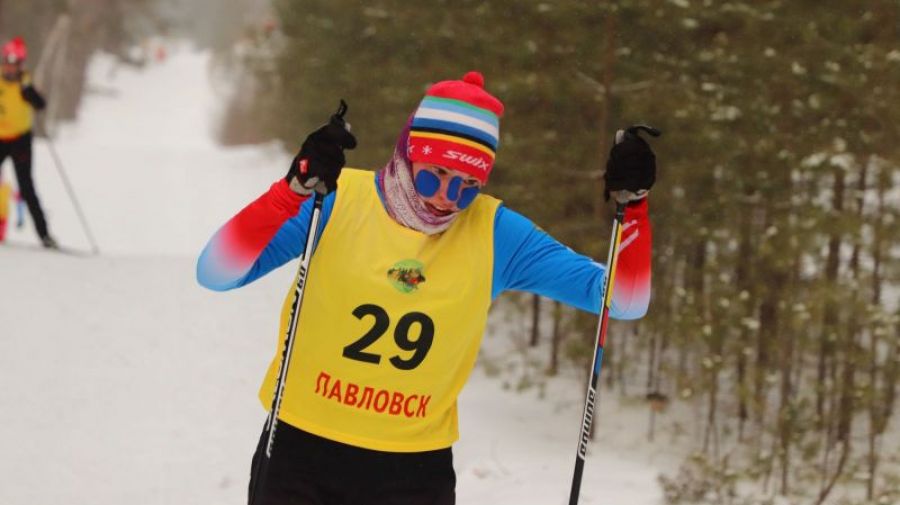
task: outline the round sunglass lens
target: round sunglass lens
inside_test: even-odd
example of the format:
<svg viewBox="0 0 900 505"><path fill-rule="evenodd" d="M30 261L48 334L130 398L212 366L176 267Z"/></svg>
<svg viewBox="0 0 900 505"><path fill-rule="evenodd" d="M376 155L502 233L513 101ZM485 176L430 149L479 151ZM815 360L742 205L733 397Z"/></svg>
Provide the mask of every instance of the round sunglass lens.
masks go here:
<svg viewBox="0 0 900 505"><path fill-rule="evenodd" d="M474 187L469 187L462 190L459 198L456 204L459 209L464 209L470 205L475 198L480 192L480 188L476 186L472 186Z"/></svg>
<svg viewBox="0 0 900 505"><path fill-rule="evenodd" d="M462 183L462 178L458 176L454 176L451 180L448 185L447 190L447 199L451 201L455 201L459 199L459 194Z"/></svg>
<svg viewBox="0 0 900 505"><path fill-rule="evenodd" d="M437 192L439 190L441 181L438 176L427 170L420 170L415 179L415 186L418 193L426 198L434 196Z"/></svg>

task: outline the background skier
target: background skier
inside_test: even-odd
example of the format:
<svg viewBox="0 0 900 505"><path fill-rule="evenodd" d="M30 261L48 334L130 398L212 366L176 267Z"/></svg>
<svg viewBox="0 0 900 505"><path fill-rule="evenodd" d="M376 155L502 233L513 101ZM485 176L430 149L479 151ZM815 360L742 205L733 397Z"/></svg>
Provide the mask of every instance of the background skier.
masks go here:
<svg viewBox="0 0 900 505"><path fill-rule="evenodd" d="M310 266L294 351L297 361L288 373L275 448L262 483L251 482L251 504L401 503L416 504L454 504L455 478L450 447L458 437L456 399L475 362L491 301L506 289L535 292L594 313L598 312L605 267L557 242L529 220L481 192L493 168L503 104L485 90L482 75L471 71L461 80L443 81L431 86L400 135L391 160L378 173L343 168L345 151L357 143L339 114L307 138L285 176L223 226L210 240L197 262L199 283L217 291L240 287L301 255L307 232L313 191L325 192L322 233ZM650 233L646 195L655 177L655 158L648 145L637 136L619 137L607 167L607 190L629 202L611 316L624 319L642 317L650 301ZM279 349L260 390L260 400L270 406L281 353ZM289 294L282 311L280 336L285 334L292 299ZM260 461L267 434L263 432L253 465Z"/></svg>
<svg viewBox="0 0 900 505"><path fill-rule="evenodd" d="M34 110L42 110L46 104L45 100L32 84L30 75L24 68L24 63L27 57L27 47L21 37L17 37L4 44L0 52L2 59L2 79L0 79L0 172L6 157L12 157L20 194L24 200L32 217L36 231L44 247L57 248L57 243L49 233L44 213L36 191L32 175L32 130L34 119Z"/></svg>

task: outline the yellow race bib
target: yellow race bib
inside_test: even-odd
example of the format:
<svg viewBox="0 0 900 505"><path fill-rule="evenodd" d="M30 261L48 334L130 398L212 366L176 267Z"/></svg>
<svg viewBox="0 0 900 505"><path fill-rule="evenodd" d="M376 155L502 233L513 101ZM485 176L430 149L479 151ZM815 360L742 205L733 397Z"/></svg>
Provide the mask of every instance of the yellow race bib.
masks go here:
<svg viewBox="0 0 900 505"><path fill-rule="evenodd" d="M31 105L22 98L20 82L10 82L0 78L0 140L7 140L19 137L32 129L33 117L33 110Z"/></svg>
<svg viewBox="0 0 900 505"><path fill-rule="evenodd" d="M337 441L364 448L397 452L425 451L448 447L458 438L456 399L475 363L491 299L493 259L493 223L499 200L480 194L446 232L432 237L397 224L386 212L376 191L373 172L343 169L334 208L313 256L279 418L295 427ZM260 391L260 398L266 408L270 407L293 297L292 285L282 310L279 346Z"/></svg>

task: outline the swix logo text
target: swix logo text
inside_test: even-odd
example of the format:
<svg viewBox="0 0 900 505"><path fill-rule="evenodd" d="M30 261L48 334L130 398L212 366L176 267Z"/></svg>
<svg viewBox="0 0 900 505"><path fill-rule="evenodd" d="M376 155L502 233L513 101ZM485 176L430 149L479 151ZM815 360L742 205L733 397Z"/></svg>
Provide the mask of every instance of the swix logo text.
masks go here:
<svg viewBox="0 0 900 505"><path fill-rule="evenodd" d="M448 150L443 155L444 158L462 161L464 163L475 166L477 168L484 171L488 170L488 164L486 160L481 157L468 155L454 150Z"/></svg>

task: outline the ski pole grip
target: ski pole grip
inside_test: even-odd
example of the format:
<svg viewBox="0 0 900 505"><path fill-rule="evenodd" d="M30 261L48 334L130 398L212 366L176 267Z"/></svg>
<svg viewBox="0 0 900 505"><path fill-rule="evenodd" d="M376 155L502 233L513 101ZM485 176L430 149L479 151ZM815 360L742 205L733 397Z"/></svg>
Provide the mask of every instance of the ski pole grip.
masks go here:
<svg viewBox="0 0 900 505"><path fill-rule="evenodd" d="M341 98L338 109L331 117L327 126L331 135L337 140L342 149L354 149L357 145L356 139L351 132L351 125L345 121L344 116L347 113L348 107L347 103Z"/></svg>
<svg viewBox="0 0 900 505"><path fill-rule="evenodd" d="M341 120L342 120L348 109L348 106L344 99L340 99L339 107L336 113L335 112L335 116Z"/></svg>
<svg viewBox="0 0 900 505"><path fill-rule="evenodd" d="M627 128L626 131L629 135L638 136L639 131L643 131L654 137L659 137L663 133L658 129L648 125L642 124L637 125L633 125Z"/></svg>

